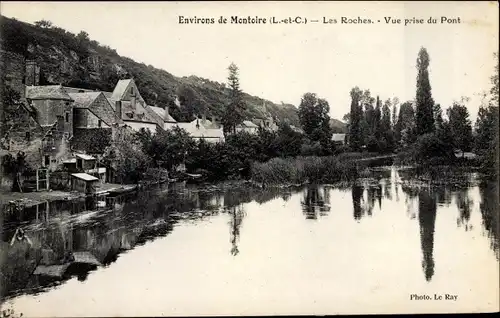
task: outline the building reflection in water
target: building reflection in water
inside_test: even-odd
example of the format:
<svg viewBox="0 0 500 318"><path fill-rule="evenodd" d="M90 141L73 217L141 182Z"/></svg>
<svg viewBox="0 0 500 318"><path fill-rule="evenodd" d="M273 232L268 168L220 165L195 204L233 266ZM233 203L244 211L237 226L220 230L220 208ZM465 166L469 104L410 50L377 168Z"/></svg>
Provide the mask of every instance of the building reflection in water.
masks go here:
<svg viewBox="0 0 500 318"><path fill-rule="evenodd" d="M418 216L420 228L420 237L423 256L422 261L422 267L427 281L431 280L434 274L434 260L433 256L436 210L437 205L434 195L425 190L421 190L418 195Z"/></svg>
<svg viewBox="0 0 500 318"><path fill-rule="evenodd" d="M328 190L324 188L326 187L315 185L310 185L303 191L303 198L301 202L302 210L306 217L306 219L315 220L320 216L321 217L326 216L330 210L330 199Z"/></svg>

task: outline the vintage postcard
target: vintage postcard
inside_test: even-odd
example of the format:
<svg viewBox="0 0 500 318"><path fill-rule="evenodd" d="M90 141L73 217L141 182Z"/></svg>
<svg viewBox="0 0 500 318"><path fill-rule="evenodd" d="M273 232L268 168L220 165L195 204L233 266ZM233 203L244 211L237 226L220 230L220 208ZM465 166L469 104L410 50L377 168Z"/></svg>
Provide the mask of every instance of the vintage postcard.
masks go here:
<svg viewBox="0 0 500 318"><path fill-rule="evenodd" d="M63 317L305 315L435 313L479 313L499 311L499 133L498 2L245 1L199 2L0 2L0 292L2 317Z"/></svg>

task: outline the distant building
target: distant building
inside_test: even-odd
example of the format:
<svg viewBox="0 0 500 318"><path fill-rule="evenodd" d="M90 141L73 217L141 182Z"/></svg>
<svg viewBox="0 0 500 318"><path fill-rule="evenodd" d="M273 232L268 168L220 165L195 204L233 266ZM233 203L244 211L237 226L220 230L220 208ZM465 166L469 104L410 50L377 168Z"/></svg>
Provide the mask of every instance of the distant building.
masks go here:
<svg viewBox="0 0 500 318"><path fill-rule="evenodd" d="M346 142L346 134L336 133L335 132L332 136L332 141L336 144L340 145L344 145Z"/></svg>
<svg viewBox="0 0 500 318"><path fill-rule="evenodd" d="M236 126L236 132L240 132L242 131L247 132L251 134L256 134L258 131L259 126L252 122L248 120L244 120L242 124Z"/></svg>

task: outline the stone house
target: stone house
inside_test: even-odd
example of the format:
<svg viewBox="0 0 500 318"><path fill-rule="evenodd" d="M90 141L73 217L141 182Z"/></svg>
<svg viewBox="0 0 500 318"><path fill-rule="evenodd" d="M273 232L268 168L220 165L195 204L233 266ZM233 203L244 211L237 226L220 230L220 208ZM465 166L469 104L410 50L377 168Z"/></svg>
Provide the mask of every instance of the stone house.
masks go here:
<svg viewBox="0 0 500 318"><path fill-rule="evenodd" d="M106 97L116 113L119 115L124 124L130 127L135 131L139 131L141 128L148 129L153 133L155 133L157 128L163 128L163 123L160 117L159 119L146 103L142 97L133 79L126 79L124 80L119 80L113 92L105 92Z"/></svg>
<svg viewBox="0 0 500 318"><path fill-rule="evenodd" d="M72 150L84 152L91 154L98 155L102 154L105 148L110 145L113 137L113 132L116 127L124 124L109 102L103 92L88 91L69 94L74 101L73 108L73 120L74 136L71 143Z"/></svg>

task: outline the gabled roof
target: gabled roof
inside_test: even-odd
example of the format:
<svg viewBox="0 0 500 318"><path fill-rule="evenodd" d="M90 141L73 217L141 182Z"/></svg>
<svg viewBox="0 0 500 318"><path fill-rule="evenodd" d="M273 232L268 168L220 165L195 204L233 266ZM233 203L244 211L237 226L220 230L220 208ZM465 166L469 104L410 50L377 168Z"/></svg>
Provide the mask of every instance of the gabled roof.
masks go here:
<svg viewBox="0 0 500 318"><path fill-rule="evenodd" d="M52 85L48 86L26 86L25 95L27 99L38 100L50 99L57 100L65 100L72 101L72 98L69 96L61 85Z"/></svg>
<svg viewBox="0 0 500 318"><path fill-rule="evenodd" d="M122 80L119 80L112 94L111 98L117 100L121 100L127 89L129 85L133 80L131 79L126 79Z"/></svg>
<svg viewBox="0 0 500 318"><path fill-rule="evenodd" d="M169 113L165 118L165 109L164 109L160 107L152 106L147 106L165 122L176 122L176 120L171 117Z"/></svg>
<svg viewBox="0 0 500 318"><path fill-rule="evenodd" d="M90 109L93 114L110 126L115 123L122 123L122 119L117 117L115 111L108 99L107 100L102 92L86 92L84 93L72 93L68 94L73 98L75 108L86 108ZM109 104L104 103L104 105L99 103L93 103L102 95L103 100Z"/></svg>
<svg viewBox="0 0 500 318"><path fill-rule="evenodd" d="M105 96L105 97L109 99L110 98L112 97L113 93L111 92L102 92Z"/></svg>
<svg viewBox="0 0 500 318"><path fill-rule="evenodd" d="M145 109L147 114L150 119L151 119L161 127L163 127L163 121L162 116L158 115L152 108L151 106L147 105L146 104Z"/></svg>
<svg viewBox="0 0 500 318"><path fill-rule="evenodd" d="M74 100L74 107L79 108L88 108L101 93L102 92L85 92L83 93L71 93L67 94Z"/></svg>

